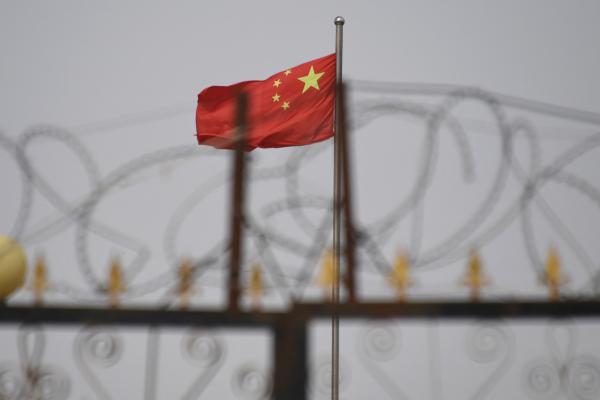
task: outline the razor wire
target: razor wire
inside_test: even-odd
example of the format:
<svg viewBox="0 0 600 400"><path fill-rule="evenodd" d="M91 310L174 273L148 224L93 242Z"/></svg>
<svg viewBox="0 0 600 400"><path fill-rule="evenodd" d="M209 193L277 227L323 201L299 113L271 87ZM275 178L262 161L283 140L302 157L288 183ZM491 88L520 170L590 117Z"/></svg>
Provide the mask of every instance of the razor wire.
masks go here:
<svg viewBox="0 0 600 400"><path fill-rule="evenodd" d="M531 210L539 212L573 254L589 278L587 290L596 291L596 281L600 281L598 265L541 191L547 184L558 185L587 199L600 210L600 187L566 168L586 154L595 151L600 144L600 130L585 136L572 136L574 144L549 162L543 163L541 145L545 138L528 119L513 111L522 109L600 125L600 116L537 104L469 87L424 86L420 94L439 96L435 102L419 102L399 96L418 92L418 86L407 88L357 82L351 89L351 96L384 91L385 97L352 100L349 127L351 135L360 135L377 119L391 115L411 119L422 127L422 143L415 170L415 178L406 196L395 200L395 205L371 221L357 221L355 234L363 273L389 274L391 263L383 248L406 223L410 228L409 253L415 270L441 268L465 257L472 246L482 247L490 243L514 224L519 224L523 244L534 274L541 276L543 272L542 258L537 248ZM176 146L137 156L103 175L85 138L60 127L41 125L25 130L15 141L0 131L0 153L13 160L20 177L19 207L8 233L27 246L42 243L68 228L76 231L73 247L84 287L76 287L65 282L56 282L53 289L76 300L94 300L106 292L105 279L97 275L91 254L90 237L97 236L132 252L135 256L123 266L128 288L122 297L132 299L173 287L177 280L178 240L184 223L206 198L231 183L228 171L216 171L184 197L172 211L163 234L164 271L152 276L142 274L152 259L151 248L140 239L125 233L97 217L95 212L109 194L117 193L125 183L140 174L174 162L192 162L209 157L227 157L228 152L192 145ZM265 268L271 288L284 298L300 299L310 284L320 257L326 249L331 231L331 196L310 193L305 187L301 171L314 159L330 149L330 143L295 148L279 165L266 167L251 165L247 185L268 181L283 182L284 194L256 208L248 208L245 222L247 239ZM493 134L500 143L497 147L498 163L486 193L464 222L433 247L424 247L424 221L427 210L425 206L442 151L454 151L459 160L464 183L478 183L475 150L461 119L453 111L465 103L480 105L492 118ZM43 140L56 142L77 156L90 188L79 200L68 199L48 182L36 167L29 150L36 143ZM229 249L228 239L224 237L193 261L195 279L225 266ZM31 224L32 208L39 195L54 208L54 213L47 219ZM515 178L520 189L509 205L500 210L500 199L505 193L509 178ZM105 124L96 123L91 130L114 129L120 121L129 125L136 124L135 115ZM515 156L516 139L522 139L529 155L527 168ZM281 216L287 216L302 234L293 236L282 225L272 222ZM291 269L278 257L282 252L302 260ZM441 132L449 132L453 147L440 149ZM173 117L174 110L168 110L163 118ZM310 217L311 212L320 214L320 218Z"/></svg>

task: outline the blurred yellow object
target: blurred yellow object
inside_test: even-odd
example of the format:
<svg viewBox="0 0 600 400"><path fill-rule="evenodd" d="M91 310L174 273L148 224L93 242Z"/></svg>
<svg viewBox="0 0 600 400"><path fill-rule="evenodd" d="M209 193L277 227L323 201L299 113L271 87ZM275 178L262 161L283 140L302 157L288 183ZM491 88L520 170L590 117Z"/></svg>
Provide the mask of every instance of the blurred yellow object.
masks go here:
<svg viewBox="0 0 600 400"><path fill-rule="evenodd" d="M398 300L402 302L405 301L407 287L411 286L413 282L410 276L410 260L407 253L403 251L400 251L395 259L392 271L388 279L391 286L397 290Z"/></svg>
<svg viewBox="0 0 600 400"><path fill-rule="evenodd" d="M26 256L23 249L17 242L10 238L5 236L0 236L0 301L2 301L24 284L27 266Z"/></svg>
<svg viewBox="0 0 600 400"><path fill-rule="evenodd" d="M193 284L193 270L194 270L192 262L190 259L184 259L181 263L178 271L179 279L179 283L178 287L177 292L180 298L180 308L187 309L189 305L190 298L194 291Z"/></svg>
<svg viewBox="0 0 600 400"><path fill-rule="evenodd" d="M471 249L469 257L469 260L467 276L463 279L463 284L471 288L471 301L478 301L480 296L480 291L482 287L490 284L489 279L484 276L483 268L481 259L479 254L476 249Z"/></svg>
<svg viewBox="0 0 600 400"><path fill-rule="evenodd" d="M550 300L555 301L560 298L560 287L569 280L561 273L561 261L557 250L553 247L551 247L548 252L545 268L545 277L544 282L548 287Z"/></svg>
<svg viewBox="0 0 600 400"><path fill-rule="evenodd" d="M251 268L250 279L248 289L252 304L252 308L256 309L260 308L260 301L262 296L264 292L264 285L261 267L259 263L254 263Z"/></svg>
<svg viewBox="0 0 600 400"><path fill-rule="evenodd" d="M45 292L49 287L46 264L44 257L40 255L36 259L33 275L31 283L31 289L34 294L34 303L37 305L41 305L43 302L43 297Z"/></svg>
<svg viewBox="0 0 600 400"><path fill-rule="evenodd" d="M335 266L334 253L333 249L329 248L325 253L322 260L320 273L316 281L319 286L321 286L326 293L329 293L330 298L332 294L333 285L335 284L337 272Z"/></svg>
<svg viewBox="0 0 600 400"><path fill-rule="evenodd" d="M120 261L118 257L113 257L110 267L109 274L107 289L110 299L110 303L111 307L115 308L119 306L119 297L121 293L125 292L126 289L123 275L122 268Z"/></svg>

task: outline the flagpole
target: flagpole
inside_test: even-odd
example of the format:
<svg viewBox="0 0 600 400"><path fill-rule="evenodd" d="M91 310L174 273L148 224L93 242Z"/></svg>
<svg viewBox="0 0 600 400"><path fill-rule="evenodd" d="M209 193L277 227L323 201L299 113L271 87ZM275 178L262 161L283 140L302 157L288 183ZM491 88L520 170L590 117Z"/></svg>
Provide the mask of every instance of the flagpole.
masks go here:
<svg viewBox="0 0 600 400"><path fill-rule="evenodd" d="M337 308L340 303L340 278L341 274L340 267L340 240L341 236L340 231L341 209L341 185L342 159L340 137L341 125L342 121L340 117L341 109L340 97L343 96L342 87L342 61L343 27L345 21L343 17L337 16L334 21L336 28L336 95L334 121L334 172L333 217L333 238L335 277L332 289L333 312L332 315L332 373L331 378L332 392L332 400L339 400L339 317Z"/></svg>

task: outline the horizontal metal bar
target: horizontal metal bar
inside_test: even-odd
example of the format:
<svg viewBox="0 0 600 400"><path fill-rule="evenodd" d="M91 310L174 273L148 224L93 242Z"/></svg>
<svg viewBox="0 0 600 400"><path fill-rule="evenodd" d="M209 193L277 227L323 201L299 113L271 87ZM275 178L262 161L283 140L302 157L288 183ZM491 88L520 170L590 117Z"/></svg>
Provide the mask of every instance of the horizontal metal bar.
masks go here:
<svg viewBox="0 0 600 400"><path fill-rule="evenodd" d="M288 312L235 312L212 310L167 310L143 308L112 309L104 308L37 307L11 306L0 306L0 324L21 323L54 324L90 324L113 325L154 326L190 326L246 328L272 328L278 323L286 319L309 321L315 319L330 318L333 305L325 303L294 304ZM553 317L600 318L600 301L572 301L550 302L531 301L525 302L478 302L478 303L450 301L445 302L391 303L369 303L341 304L336 309L342 319L375 319L398 318L420 319L435 318L444 319L467 318L486 318L490 319L507 318L544 318Z"/></svg>
<svg viewBox="0 0 600 400"><path fill-rule="evenodd" d="M0 323L69 324L129 325L136 326L187 326L249 328L268 328L274 326L281 317L281 314L271 313L252 313L198 310L168 310L141 308L116 309L100 308L40 307L16 307L6 306L0 308Z"/></svg>
<svg viewBox="0 0 600 400"><path fill-rule="evenodd" d="M600 301L572 301L550 302L531 301L523 302L467 302L449 301L447 302L369 303L345 304L335 308L342 319L346 319L425 318L455 319L460 318L487 318L491 319L506 318L538 318L559 317L600 318ZM329 318L333 305L326 304L300 304L295 307L294 312L307 318Z"/></svg>

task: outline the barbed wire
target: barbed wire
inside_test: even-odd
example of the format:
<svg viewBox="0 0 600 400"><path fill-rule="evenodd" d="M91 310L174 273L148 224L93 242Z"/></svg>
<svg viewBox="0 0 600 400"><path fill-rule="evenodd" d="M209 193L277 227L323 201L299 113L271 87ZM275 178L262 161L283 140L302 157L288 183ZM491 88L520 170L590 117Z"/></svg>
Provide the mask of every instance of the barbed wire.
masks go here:
<svg viewBox="0 0 600 400"><path fill-rule="evenodd" d="M532 210L539 212L573 254L590 280L579 291L597 292L595 281L600 282L598 265L541 191L544 186L551 183L589 199L600 210L600 190L591 182L566 168L600 145L600 132L572 138L575 144L549 162L543 163L541 143L544 139L524 115L510 116L507 109L522 109L600 125L600 116L499 95L476 88L422 85L420 93L418 85L385 87L376 83L359 82L350 86L352 98L367 93L385 93L387 97L352 100L350 112L350 134L359 136L376 119L392 115L412 120L423 126L422 147L418 155L414 181L406 196L396 200L391 210L381 212L374 220L356 222L356 236L362 272L388 275L391 266L384 249L406 223L410 228L409 252L412 265L418 270L441 268L465 257L470 248L486 246L517 221L521 229L522 242L534 273L541 277L543 270L542 258L537 247ZM18 168L21 185L19 207L8 233L27 246L42 243L67 229L75 230L74 250L78 269L87 287L79 288L65 282L56 282L55 290L76 300L102 299L106 292L106 280L98 275L91 255L90 236L98 236L134 255L123 267L128 290L122 295L130 300L162 290L169 292L176 282L180 252L177 247L183 225L210 195L227 186L230 179L228 171L214 171L173 209L163 234L163 250L166 268L153 277L139 275L152 260L151 248L140 239L124 233L95 216L96 210L108 195L119 191L136 176L168 164L224 157L230 153L193 145L176 146L137 156L103 176L91 151L76 134L55 126L39 125L24 131L15 141L0 131L0 146ZM248 176L250 184L269 181L283 184L283 195L271 199L257 209L248 208L245 223L247 235L269 276L270 285L282 298L301 299L311 282L320 257L328 246L331 226L331 197L311 192L302 176L303 168L330 149L330 142L293 149L288 158L274 166L264 167L252 161ZM470 215L434 246L424 248L425 206L439 164L441 132L449 132L459 160L462 179L467 184L478 182L475 149L460 118L454 111L464 104L477 104L491 116L492 133L499 141L495 170L478 205L469 209ZM62 145L78 158L89 189L76 200L68 199L53 186L37 168L29 149L41 140L50 140ZM196 280L211 271L221 271L226 264L229 247L227 238L222 237L193 261ZM97 132L145 122L147 112L87 126L85 132ZM55 209L51 217L30 226L32 209L38 194ZM498 210L510 178L519 182L518 193L503 210ZM528 165L524 165L515 154L516 138L524 140L528 156ZM437 102L418 102L404 97L418 93L441 97ZM274 223L280 216L287 216L301 234L292 236L284 224ZM281 252L300 259L299 265L291 266L279 259ZM160 119L180 115L181 108L166 108Z"/></svg>

